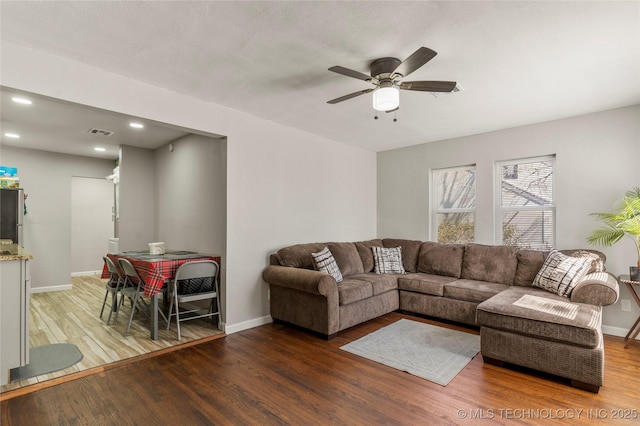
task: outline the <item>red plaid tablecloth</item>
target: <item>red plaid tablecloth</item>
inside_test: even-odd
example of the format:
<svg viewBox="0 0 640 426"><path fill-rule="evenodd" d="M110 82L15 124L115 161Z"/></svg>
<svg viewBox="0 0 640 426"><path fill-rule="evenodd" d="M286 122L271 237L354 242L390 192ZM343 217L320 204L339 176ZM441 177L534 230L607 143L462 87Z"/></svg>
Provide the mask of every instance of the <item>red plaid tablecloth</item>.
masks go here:
<svg viewBox="0 0 640 426"><path fill-rule="evenodd" d="M170 280L174 278L178 268L184 263L201 260L213 260L220 264L221 256L199 255L192 256L194 257L173 259L160 257L150 260L142 260L133 255L129 256L124 254L107 254L119 268L118 259L122 257L129 260L145 283L144 292L144 297L151 297L159 293L162 289L166 280ZM110 278L110 274L105 264L102 273L101 278L106 279Z"/></svg>

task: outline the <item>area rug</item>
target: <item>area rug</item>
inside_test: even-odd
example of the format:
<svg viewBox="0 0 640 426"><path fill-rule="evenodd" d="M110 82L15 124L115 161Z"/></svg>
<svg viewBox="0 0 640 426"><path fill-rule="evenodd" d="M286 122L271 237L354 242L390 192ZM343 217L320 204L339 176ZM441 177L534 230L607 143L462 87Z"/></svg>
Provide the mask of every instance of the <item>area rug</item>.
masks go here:
<svg viewBox="0 0 640 426"><path fill-rule="evenodd" d="M10 382L14 382L65 369L73 365L82 360L83 356L79 349L74 344L50 344L31 348L29 354L29 363L22 367L15 368L10 370Z"/></svg>
<svg viewBox="0 0 640 426"><path fill-rule="evenodd" d="M402 319L340 348L344 350L363 357L445 386L467 365L480 350L480 336L414 321Z"/></svg>

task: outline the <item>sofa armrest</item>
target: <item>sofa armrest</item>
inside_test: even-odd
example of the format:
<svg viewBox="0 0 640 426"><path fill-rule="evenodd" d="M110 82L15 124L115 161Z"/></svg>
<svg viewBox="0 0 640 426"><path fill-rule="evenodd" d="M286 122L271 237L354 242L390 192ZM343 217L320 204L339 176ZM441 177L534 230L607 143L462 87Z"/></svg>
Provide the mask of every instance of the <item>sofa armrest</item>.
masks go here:
<svg viewBox="0 0 640 426"><path fill-rule="evenodd" d="M605 306L613 304L618 300L619 294L619 287L617 279L611 274L606 272L597 272L586 275L576 286L571 293L571 302L584 303L600 306Z"/></svg>
<svg viewBox="0 0 640 426"><path fill-rule="evenodd" d="M337 295L337 284L334 278L324 272L298 268L273 265L269 265L262 273L263 280L269 284L293 289L317 295L329 296L331 294Z"/></svg>

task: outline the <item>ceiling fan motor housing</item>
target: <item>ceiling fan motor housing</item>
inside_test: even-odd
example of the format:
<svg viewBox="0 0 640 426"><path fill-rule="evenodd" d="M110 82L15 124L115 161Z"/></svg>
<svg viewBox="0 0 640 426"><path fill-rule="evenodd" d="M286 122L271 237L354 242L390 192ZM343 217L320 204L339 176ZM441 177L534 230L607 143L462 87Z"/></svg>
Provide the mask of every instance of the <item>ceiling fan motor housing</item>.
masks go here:
<svg viewBox="0 0 640 426"><path fill-rule="evenodd" d="M388 78L401 63L402 61L396 58L386 57L388 58L381 58L376 60L371 63L370 68L372 77L380 79L387 77Z"/></svg>

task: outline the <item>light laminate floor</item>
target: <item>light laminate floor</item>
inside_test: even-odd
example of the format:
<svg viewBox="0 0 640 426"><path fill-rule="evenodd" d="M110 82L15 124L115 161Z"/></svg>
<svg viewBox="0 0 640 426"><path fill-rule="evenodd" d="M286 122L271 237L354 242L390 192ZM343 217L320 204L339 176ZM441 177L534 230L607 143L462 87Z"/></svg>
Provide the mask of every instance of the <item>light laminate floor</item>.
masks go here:
<svg viewBox="0 0 640 426"><path fill-rule="evenodd" d="M90 276L72 277L72 290L32 294L30 302L30 347L58 343L68 343L75 344L83 354L83 359L75 365L64 370L13 383L0 387L0 392L12 390L114 362L213 336L223 333L209 322L202 320L193 320L181 324L181 341L177 340L175 320L168 331L163 319L159 317L159 330L158 339L154 341L150 339L149 328L149 319L141 312L136 312L129 335L125 334L130 311L128 301L121 310L116 324L106 325L108 306L101 320L99 315L105 291L105 282L96 275Z"/></svg>

